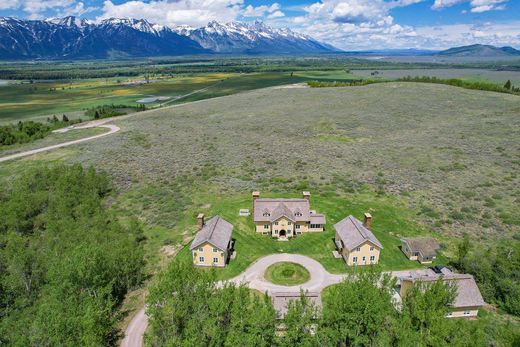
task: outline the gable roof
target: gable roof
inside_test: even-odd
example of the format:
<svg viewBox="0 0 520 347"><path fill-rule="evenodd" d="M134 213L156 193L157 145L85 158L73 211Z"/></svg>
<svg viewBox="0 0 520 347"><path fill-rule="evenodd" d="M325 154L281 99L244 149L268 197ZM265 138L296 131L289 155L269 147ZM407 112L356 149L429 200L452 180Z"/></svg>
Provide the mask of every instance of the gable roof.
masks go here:
<svg viewBox="0 0 520 347"><path fill-rule="evenodd" d="M281 217L285 215L286 217L295 222L304 221L309 221L310 213L310 205L308 200L304 199L259 199L254 200L254 207L253 216L255 222L273 222ZM264 212L269 215L264 216ZM296 214L298 211L301 215Z"/></svg>
<svg viewBox="0 0 520 347"><path fill-rule="evenodd" d="M402 241L408 248L411 252L419 252L422 257L432 257L436 255L437 251L440 247L439 243L433 238L429 237L424 237L422 238L405 238L401 239Z"/></svg>
<svg viewBox="0 0 520 347"><path fill-rule="evenodd" d="M233 229L233 225L228 222L219 216L216 216L207 221L207 222L203 227L196 235L189 249L192 250L203 244L207 242L223 251L227 249L230 242Z"/></svg>
<svg viewBox="0 0 520 347"><path fill-rule="evenodd" d="M447 269L441 274L434 273L431 269L423 270L411 271L409 276L400 277L401 280L414 282L433 282L440 279L448 283L452 283L456 286L457 294L452 306L456 308L479 306L486 304L472 275L454 273Z"/></svg>
<svg viewBox="0 0 520 347"><path fill-rule="evenodd" d="M367 241L372 243L382 249L383 247L382 245L371 231L363 225L363 223L351 215L334 225L338 235L346 248L350 251Z"/></svg>

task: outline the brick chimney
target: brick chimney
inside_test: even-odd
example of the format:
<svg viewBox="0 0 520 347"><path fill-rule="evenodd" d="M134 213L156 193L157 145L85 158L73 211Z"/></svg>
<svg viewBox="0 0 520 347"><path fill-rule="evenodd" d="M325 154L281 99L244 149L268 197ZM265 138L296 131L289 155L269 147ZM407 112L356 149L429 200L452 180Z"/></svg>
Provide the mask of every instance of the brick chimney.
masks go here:
<svg viewBox="0 0 520 347"><path fill-rule="evenodd" d="M253 205L255 201L255 200L259 198L260 197L260 193L261 192L256 191L252 192Z"/></svg>
<svg viewBox="0 0 520 347"><path fill-rule="evenodd" d="M203 213L199 213L197 217L197 223L199 230L203 228L205 224L204 218L204 214Z"/></svg>
<svg viewBox="0 0 520 347"><path fill-rule="evenodd" d="M369 214L368 212L364 214L364 223L363 223L366 228L369 229L371 228L372 217L370 213Z"/></svg>
<svg viewBox="0 0 520 347"><path fill-rule="evenodd" d="M303 194L303 198L309 201L310 201L310 199L311 193L307 191L304 191Z"/></svg>

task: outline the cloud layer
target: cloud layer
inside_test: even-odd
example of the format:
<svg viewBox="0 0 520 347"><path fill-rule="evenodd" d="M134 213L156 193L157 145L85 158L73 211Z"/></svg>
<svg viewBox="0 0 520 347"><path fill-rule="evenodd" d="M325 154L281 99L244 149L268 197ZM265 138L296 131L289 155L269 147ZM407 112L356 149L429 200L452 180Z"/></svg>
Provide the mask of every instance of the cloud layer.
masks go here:
<svg viewBox="0 0 520 347"><path fill-rule="evenodd" d="M480 13L507 9L508 0L318 0L306 6L285 8L282 1L256 6L249 4L247 0L132 0L121 3L109 0L0 0L0 10L15 10L22 11L30 18L41 18L51 13L56 16L95 14L97 19L112 17L123 17L144 18L154 23L165 25L179 25L202 26L213 20L224 22L243 20L262 19L274 26L287 26L344 49L407 48L411 47L437 49L466 44L479 43L520 46L520 18L515 22L476 23L468 16L465 24L454 24L434 26L413 26L397 23L393 15L394 10L427 1L432 8L426 11L443 11L454 6L462 6L472 13ZM472 14L460 14L461 18Z"/></svg>

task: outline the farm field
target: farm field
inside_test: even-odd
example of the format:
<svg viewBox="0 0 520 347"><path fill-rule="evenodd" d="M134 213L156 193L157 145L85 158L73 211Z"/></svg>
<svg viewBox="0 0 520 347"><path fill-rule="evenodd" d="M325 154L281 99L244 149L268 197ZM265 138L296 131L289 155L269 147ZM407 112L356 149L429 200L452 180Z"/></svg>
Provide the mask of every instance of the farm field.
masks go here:
<svg viewBox="0 0 520 347"><path fill-rule="evenodd" d="M106 171L116 182L118 194L110 204L123 221L137 215L146 226L148 263L152 271L162 264L165 255L188 244L195 231L195 217L200 211L209 216L220 214L234 224L238 256L219 276L224 278L236 275L258 257L275 252L296 252L313 256L332 272L344 272L345 264L332 257L333 224L349 214L361 217L363 212L370 211L374 217L374 231L385 247L380 262L384 269L417 267L418 263L408 262L397 249L400 235L434 235L444 243L444 255L453 255L455 241L466 231L482 243L512 238L519 230L518 216L520 144L514 135L520 126L518 96L469 90L441 85L410 83L386 83L359 87L335 88L269 88L136 114L130 118L114 121L122 130L118 133L97 141L19 161L7 163L0 168L0 177L8 178L28 166L43 165L47 160L84 163ZM289 242L282 243L254 234L251 220L238 216L239 208L251 208L250 191L259 189L264 196L300 196L302 189L313 192L313 208L327 215L328 223L325 233L305 235ZM190 257L189 251L183 248L180 257Z"/></svg>
<svg viewBox="0 0 520 347"><path fill-rule="evenodd" d="M376 69L372 70L353 70L352 75L361 78L395 79L409 76L414 77L423 77L421 76L436 77L442 79L456 78L476 82L493 82L502 85L509 79L514 85L520 85L520 71L498 71L494 70L469 68L465 69L455 68L446 69L438 68L424 69L418 68L416 69L396 69L380 70ZM373 71L377 71L377 75L372 75Z"/></svg>

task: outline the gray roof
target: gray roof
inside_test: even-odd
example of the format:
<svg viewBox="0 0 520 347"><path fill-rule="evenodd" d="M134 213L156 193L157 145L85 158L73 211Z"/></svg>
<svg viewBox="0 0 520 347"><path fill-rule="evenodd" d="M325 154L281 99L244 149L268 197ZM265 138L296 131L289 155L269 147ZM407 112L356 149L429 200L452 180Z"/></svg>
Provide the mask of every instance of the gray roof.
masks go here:
<svg viewBox="0 0 520 347"><path fill-rule="evenodd" d="M289 219L295 222L308 222L310 219L310 205L308 200L304 199L256 199L254 202L254 222L273 222L283 216L285 216ZM297 214L298 211L301 215L301 216Z"/></svg>
<svg viewBox="0 0 520 347"><path fill-rule="evenodd" d="M443 274L438 274L429 269L427 270L422 270L412 271L409 276L401 277L401 280L405 280L415 282L429 282L436 281L440 279L448 283L451 283L455 285L457 289L457 295L452 306L458 308L480 306L484 305L485 302L472 275L454 273L445 268L448 271L443 271Z"/></svg>
<svg viewBox="0 0 520 347"><path fill-rule="evenodd" d="M203 244L207 242L223 251L227 249L230 242L233 229L233 225L223 219L219 216L215 216L206 222L202 229L197 233L189 249L192 250Z"/></svg>
<svg viewBox="0 0 520 347"><path fill-rule="evenodd" d="M418 252L424 257L432 257L436 255L437 251L440 247L439 243L433 238L425 237L423 238L403 238L402 241L408 248L412 252Z"/></svg>
<svg viewBox="0 0 520 347"><path fill-rule="evenodd" d="M314 213L310 215L310 223L313 224L322 224L320 225L326 224L326 220L324 215L322 214L314 214Z"/></svg>
<svg viewBox="0 0 520 347"><path fill-rule="evenodd" d="M382 245L371 231L363 225L363 223L351 215L341 221L335 224L334 227L341 240L346 248L350 251L363 244L364 242L369 241L377 246L382 249L383 247Z"/></svg>
<svg viewBox="0 0 520 347"><path fill-rule="evenodd" d="M278 318L283 318L288 310L288 306L290 301L297 300L301 298L301 292L277 292L272 294L273 301L273 305L278 314ZM304 295L307 299L309 303L319 310L322 308L322 304L321 295L319 292L305 292Z"/></svg>

